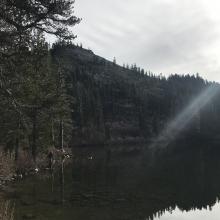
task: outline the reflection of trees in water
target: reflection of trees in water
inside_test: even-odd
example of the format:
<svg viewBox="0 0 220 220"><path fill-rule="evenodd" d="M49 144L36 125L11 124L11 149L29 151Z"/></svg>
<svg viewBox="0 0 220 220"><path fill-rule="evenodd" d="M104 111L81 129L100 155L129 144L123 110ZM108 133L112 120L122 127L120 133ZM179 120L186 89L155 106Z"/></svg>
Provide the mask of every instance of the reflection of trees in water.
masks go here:
<svg viewBox="0 0 220 220"><path fill-rule="evenodd" d="M63 205L64 201L64 159L62 159L60 167L60 183L61 197L61 202Z"/></svg>
<svg viewBox="0 0 220 220"><path fill-rule="evenodd" d="M14 203L8 200L5 200L1 198L0 205L0 219L3 220L13 220L14 218Z"/></svg>
<svg viewBox="0 0 220 220"><path fill-rule="evenodd" d="M153 179L157 179L157 183L151 188L155 193L155 204L158 200L158 203L149 215L149 219L162 216L165 212L175 210L176 207L183 211L189 211L205 209L211 210L214 205L219 201L220 191L220 162L219 158L220 154L220 150L216 148L211 149L207 148L198 148L194 145L189 147L193 149L183 149L177 152L163 153L156 160L155 166L153 169Z"/></svg>
<svg viewBox="0 0 220 220"><path fill-rule="evenodd" d="M64 187L65 189L64 180L65 179L64 168L65 158L61 158L59 165L58 173L59 175L59 182L58 186L59 184L60 194L60 202L63 204L65 200L64 195ZM55 171L52 167L50 170L50 179L51 193L56 193L55 189L54 191L55 185L54 187L55 181L55 175L56 169Z"/></svg>
<svg viewBox="0 0 220 220"><path fill-rule="evenodd" d="M201 149L201 147L191 146L188 148L175 148L176 150L172 150L161 152L148 152L145 150L139 153L129 152L123 153L123 151L118 152L107 149L81 149L73 151L73 165L68 167L63 161L51 174L51 183L45 183L44 187L38 189L37 197L34 201L39 201L53 205L59 205L59 209L65 209L68 216L75 219L86 219L97 220L104 219L109 220L122 219L133 220L154 219L159 216L163 215L165 211L172 211L177 207L181 210L190 211L188 210L207 208L211 207L216 203L216 199L220 194L220 150L215 150ZM34 196L33 190L29 193L25 188L25 192ZM62 207L60 204L66 201ZM45 194L45 198L40 198Z"/></svg>
<svg viewBox="0 0 220 220"><path fill-rule="evenodd" d="M97 209L97 216L99 212L98 208L106 207L106 211L110 206L115 209L110 213L113 217L126 215L126 219L153 219L164 214L165 211L172 211L177 207L181 210L186 211L205 208L209 209L215 204L217 199L220 194L220 150L211 150L193 145L187 148L181 148L178 150L173 150L161 152L148 153L141 153L137 155L127 155L111 153L109 157L109 152L104 151L94 154L93 160L89 160L87 155L91 154L90 152L78 154L73 166L73 178L79 182L79 186L75 187L79 192L74 191L74 206L81 205L85 207L91 206Z"/></svg>

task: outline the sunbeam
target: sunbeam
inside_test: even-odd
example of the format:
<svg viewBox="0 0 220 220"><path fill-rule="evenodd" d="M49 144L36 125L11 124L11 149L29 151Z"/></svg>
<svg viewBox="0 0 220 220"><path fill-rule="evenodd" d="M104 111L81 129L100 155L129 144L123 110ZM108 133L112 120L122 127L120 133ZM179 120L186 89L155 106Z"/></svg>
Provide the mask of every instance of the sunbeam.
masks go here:
<svg viewBox="0 0 220 220"><path fill-rule="evenodd" d="M189 105L184 108L184 110L179 113L174 119L169 122L158 136L154 142L150 145L150 149L155 147L159 144L161 144L160 147L165 147L180 134L183 130L192 120L199 112L202 109L214 98L219 90L218 86L212 85L211 85L196 97Z"/></svg>

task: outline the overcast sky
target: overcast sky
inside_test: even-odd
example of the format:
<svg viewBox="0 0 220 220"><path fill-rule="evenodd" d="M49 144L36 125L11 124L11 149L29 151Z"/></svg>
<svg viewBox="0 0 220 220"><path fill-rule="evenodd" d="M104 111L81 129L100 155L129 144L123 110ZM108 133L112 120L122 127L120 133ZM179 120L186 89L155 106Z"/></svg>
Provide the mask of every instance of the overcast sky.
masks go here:
<svg viewBox="0 0 220 220"><path fill-rule="evenodd" d="M135 63L139 66L158 74L161 73L168 75L172 73L184 74L191 73L189 74L198 73L209 80L215 80L220 82L220 1L216 0L76 0L75 5L75 14L84 20L72 30L78 35L76 42L82 42L84 47L92 49L95 53L108 59L112 60L115 55L118 64L128 63L130 64Z"/></svg>

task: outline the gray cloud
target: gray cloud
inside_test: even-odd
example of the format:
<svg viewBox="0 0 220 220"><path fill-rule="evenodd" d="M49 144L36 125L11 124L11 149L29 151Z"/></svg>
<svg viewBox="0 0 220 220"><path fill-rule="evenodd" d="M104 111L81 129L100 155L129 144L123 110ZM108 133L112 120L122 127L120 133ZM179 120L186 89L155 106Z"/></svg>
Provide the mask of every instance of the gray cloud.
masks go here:
<svg viewBox="0 0 220 220"><path fill-rule="evenodd" d="M185 1L177 0L112 0L95 0L91 1L85 0L77 0L75 6L76 15L83 18L82 23L73 29L78 36L77 42L82 42L85 47L89 47L96 53L111 60L115 56L119 64L126 63L136 63L140 66L157 73L163 73L167 75L171 73L199 73L210 80L215 80L220 81L220 59L220 17L218 12L220 9L220 5L217 0L183 0Z"/></svg>

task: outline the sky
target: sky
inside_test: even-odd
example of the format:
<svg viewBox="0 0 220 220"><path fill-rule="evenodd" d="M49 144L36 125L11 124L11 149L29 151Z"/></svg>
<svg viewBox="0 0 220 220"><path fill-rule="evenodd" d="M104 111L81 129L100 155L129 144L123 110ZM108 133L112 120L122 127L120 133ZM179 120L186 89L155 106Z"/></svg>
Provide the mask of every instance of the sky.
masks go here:
<svg viewBox="0 0 220 220"><path fill-rule="evenodd" d="M171 212L166 211L161 217L157 217L153 220L219 220L220 212L220 204L218 203L216 203L212 209L213 210L208 210L204 209L200 210L197 209L192 211L187 212L185 211L183 212L177 208L170 213Z"/></svg>
<svg viewBox="0 0 220 220"><path fill-rule="evenodd" d="M83 47L92 49L97 54L112 61L115 56L118 64L131 64L135 63L146 70L158 74L162 73L167 76L170 74L194 74L198 73L203 77L211 81L220 81L220 0L128 0L76 0L75 5L75 15L82 18L82 22L73 28L73 32L78 36L75 42L82 43Z"/></svg>

